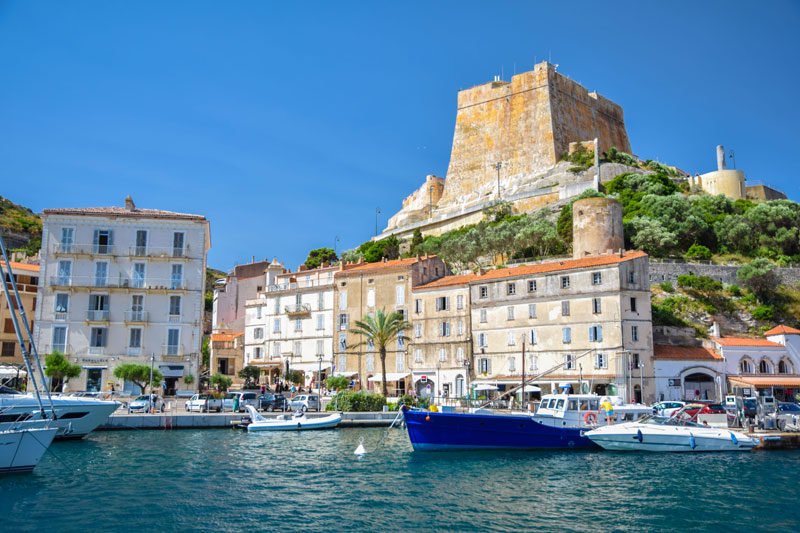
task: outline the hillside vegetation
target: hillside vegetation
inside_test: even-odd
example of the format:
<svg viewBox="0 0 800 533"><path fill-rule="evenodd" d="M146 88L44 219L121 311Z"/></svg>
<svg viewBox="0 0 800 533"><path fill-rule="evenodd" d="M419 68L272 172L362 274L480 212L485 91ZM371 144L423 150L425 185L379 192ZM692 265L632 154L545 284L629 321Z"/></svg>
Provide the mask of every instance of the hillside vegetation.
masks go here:
<svg viewBox="0 0 800 533"><path fill-rule="evenodd" d="M9 241L8 236L18 237L24 244L23 246L14 249L13 251L23 251L29 256L35 255L41 246L42 223L40 217L27 208L16 204L5 198L0 196L0 231Z"/></svg>

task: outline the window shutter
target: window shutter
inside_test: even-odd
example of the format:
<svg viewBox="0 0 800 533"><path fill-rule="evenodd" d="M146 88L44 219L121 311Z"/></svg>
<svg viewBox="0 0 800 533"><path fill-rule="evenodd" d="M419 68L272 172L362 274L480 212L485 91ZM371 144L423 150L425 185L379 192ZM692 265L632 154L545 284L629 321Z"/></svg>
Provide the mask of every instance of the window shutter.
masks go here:
<svg viewBox="0 0 800 533"><path fill-rule="evenodd" d="M596 339L597 341L601 341L603 340L602 333L602 326L597 326Z"/></svg>
<svg viewBox="0 0 800 533"><path fill-rule="evenodd" d="M113 246L113 230L109 230L108 233L108 244L109 246Z"/></svg>
<svg viewBox="0 0 800 533"><path fill-rule="evenodd" d="M99 241L99 230L95 229L93 235L93 245L97 246Z"/></svg>

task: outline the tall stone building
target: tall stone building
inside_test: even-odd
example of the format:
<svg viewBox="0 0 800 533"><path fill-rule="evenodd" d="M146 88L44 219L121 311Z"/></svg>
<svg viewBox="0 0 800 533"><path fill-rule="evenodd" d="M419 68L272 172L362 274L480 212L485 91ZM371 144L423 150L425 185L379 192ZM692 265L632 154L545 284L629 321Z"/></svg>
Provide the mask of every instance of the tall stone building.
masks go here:
<svg viewBox="0 0 800 533"><path fill-rule="evenodd" d="M631 152L621 106L594 92L590 92L578 83L557 72L555 65L545 62L535 65L534 70L513 76L510 82L499 79L459 92L456 120L450 163L441 193L436 186L441 178L428 177L425 184L404 201L403 209L391 218L384 233L409 234L415 223L426 233L438 233L475 221L465 216L474 211L480 213L480 207L499 198L509 198L523 209L539 206L559 199L559 190L552 191L538 178L556 165L571 143L598 138L599 151L606 151L613 146L622 151Z"/></svg>
<svg viewBox="0 0 800 533"><path fill-rule="evenodd" d="M0 370L0 383L9 380L16 380L17 376L12 367L22 368L24 364L22 353L16 334L12 318L12 311L9 307L4 296L0 295L0 337L0 366L9 366L7 370ZM36 307L40 265L14 262L10 261L11 272L5 272L7 285L11 288L9 275L13 275L28 319L32 321ZM19 313L17 311L16 316L20 321L20 327L24 330ZM24 370L22 376L22 381L26 380ZM29 325L33 332L33 323ZM12 306L17 309L15 301ZM12 292L12 302L14 297Z"/></svg>

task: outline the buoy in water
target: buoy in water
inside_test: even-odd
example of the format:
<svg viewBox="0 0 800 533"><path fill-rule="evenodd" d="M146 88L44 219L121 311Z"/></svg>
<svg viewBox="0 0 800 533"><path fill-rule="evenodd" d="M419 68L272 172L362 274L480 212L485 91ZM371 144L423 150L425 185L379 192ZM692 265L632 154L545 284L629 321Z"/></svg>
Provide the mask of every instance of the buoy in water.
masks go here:
<svg viewBox="0 0 800 533"><path fill-rule="evenodd" d="M359 437L359 444L355 451L354 450L354 455L358 456L362 456L366 454L367 453L363 445L363 437Z"/></svg>

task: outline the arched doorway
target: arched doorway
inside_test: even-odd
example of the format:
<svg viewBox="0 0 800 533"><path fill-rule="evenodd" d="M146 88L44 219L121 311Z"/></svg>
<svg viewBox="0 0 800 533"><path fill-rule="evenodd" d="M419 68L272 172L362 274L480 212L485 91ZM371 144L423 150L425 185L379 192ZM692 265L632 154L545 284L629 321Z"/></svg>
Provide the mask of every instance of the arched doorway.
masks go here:
<svg viewBox="0 0 800 533"><path fill-rule="evenodd" d="M683 379L683 383L684 399L688 400L697 399L713 399L715 396L715 385L713 376L704 372L696 372L686 375Z"/></svg>
<svg viewBox="0 0 800 533"><path fill-rule="evenodd" d="M424 381L422 380L417 381L415 388L417 396L421 398L430 398L434 396L435 392L435 383L429 378Z"/></svg>

